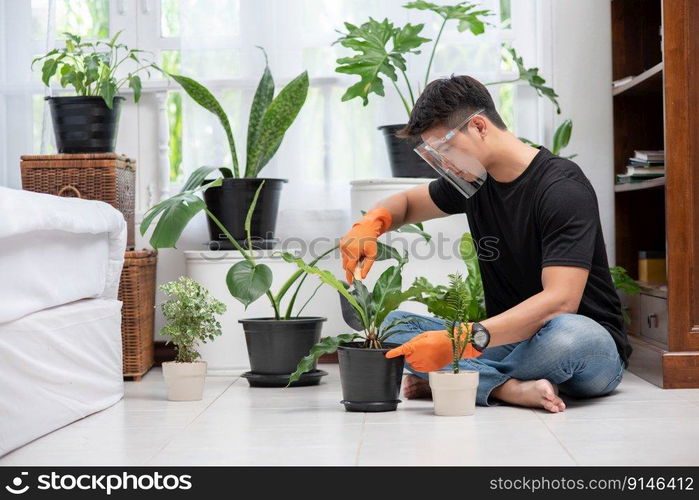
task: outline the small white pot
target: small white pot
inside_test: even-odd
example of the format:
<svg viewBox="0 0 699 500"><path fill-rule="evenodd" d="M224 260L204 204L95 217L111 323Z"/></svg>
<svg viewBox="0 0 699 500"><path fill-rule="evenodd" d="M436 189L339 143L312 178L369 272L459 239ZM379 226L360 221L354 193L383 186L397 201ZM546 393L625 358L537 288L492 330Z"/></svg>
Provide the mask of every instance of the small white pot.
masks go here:
<svg viewBox="0 0 699 500"><path fill-rule="evenodd" d="M472 415L475 410L475 403L479 377L478 371L465 370L455 374L450 371L429 372L429 382L434 403L434 411L436 415L443 416L463 416Z"/></svg>
<svg viewBox="0 0 699 500"><path fill-rule="evenodd" d="M202 399L207 369L207 363L203 361L191 362L188 363L171 361L162 363L162 369L167 388L168 399L171 401L197 401Z"/></svg>

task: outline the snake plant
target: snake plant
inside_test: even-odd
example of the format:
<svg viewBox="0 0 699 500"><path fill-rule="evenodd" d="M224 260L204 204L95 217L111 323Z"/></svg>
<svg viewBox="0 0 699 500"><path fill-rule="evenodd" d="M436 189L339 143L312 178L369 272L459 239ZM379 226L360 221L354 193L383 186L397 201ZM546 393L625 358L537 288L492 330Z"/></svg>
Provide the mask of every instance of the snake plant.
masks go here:
<svg viewBox="0 0 699 500"><path fill-rule="evenodd" d="M265 57L265 68L254 95L249 115L247 139L247 156L242 177L255 178L268 163L277 151L287 130L292 124L306 100L309 86L308 73L304 71L290 82L274 97L275 85L268 63L266 52L260 47ZM241 177L241 169L229 118L216 98L205 86L190 77L168 73L185 91L195 102L217 117L225 132L231 155L233 169L219 168L224 177Z"/></svg>

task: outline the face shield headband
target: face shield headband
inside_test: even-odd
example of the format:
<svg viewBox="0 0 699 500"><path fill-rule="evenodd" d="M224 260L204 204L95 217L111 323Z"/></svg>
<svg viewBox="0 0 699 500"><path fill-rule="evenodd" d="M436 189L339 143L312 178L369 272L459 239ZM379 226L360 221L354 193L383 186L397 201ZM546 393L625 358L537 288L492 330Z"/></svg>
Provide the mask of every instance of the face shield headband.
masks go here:
<svg viewBox="0 0 699 500"><path fill-rule="evenodd" d="M471 197L483 184L488 176L482 164L476 158L454 143L454 139L468 124L475 117L485 110L480 109L466 118L463 122L442 137L429 137L414 149L417 154L467 198Z"/></svg>

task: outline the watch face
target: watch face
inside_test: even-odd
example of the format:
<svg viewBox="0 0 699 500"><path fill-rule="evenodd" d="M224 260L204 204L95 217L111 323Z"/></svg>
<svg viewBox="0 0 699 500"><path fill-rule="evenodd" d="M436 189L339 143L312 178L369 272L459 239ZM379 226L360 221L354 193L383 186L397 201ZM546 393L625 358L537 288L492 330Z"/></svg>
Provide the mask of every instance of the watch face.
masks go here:
<svg viewBox="0 0 699 500"><path fill-rule="evenodd" d="M473 333L473 342L475 346L480 350L484 349L488 345L490 336L488 332L483 330L478 330Z"/></svg>

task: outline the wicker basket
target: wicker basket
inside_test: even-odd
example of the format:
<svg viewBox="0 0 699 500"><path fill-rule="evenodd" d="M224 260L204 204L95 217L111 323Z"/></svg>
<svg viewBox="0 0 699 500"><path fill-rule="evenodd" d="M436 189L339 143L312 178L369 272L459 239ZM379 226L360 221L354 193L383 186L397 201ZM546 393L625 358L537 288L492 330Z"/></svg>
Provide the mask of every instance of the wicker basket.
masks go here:
<svg viewBox="0 0 699 500"><path fill-rule="evenodd" d="M122 271L118 297L123 302L122 311L122 327L123 371L124 377L132 377L138 381L154 364L154 317L157 251L142 250L126 252L124 266Z"/></svg>
<svg viewBox="0 0 699 500"><path fill-rule="evenodd" d="M127 249L134 249L135 173L135 160L113 153L101 153L97 154L67 154L22 156L21 167L22 187L26 190L62 196L82 198L107 202L122 212L127 223Z"/></svg>

